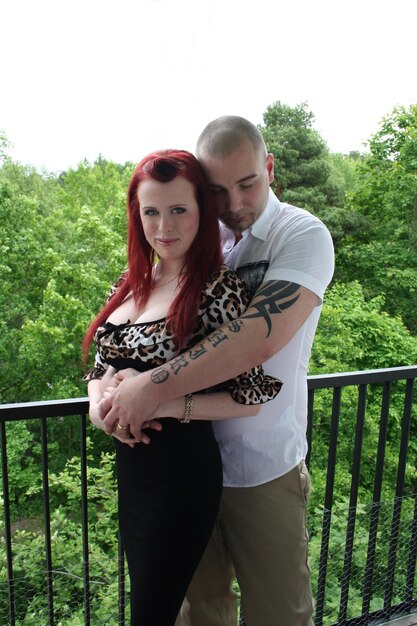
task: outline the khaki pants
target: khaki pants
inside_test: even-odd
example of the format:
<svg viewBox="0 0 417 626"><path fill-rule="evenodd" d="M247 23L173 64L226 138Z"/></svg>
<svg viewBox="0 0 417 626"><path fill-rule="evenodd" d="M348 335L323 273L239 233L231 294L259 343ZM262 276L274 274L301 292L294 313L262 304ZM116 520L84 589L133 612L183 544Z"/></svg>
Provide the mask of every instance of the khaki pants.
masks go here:
<svg viewBox="0 0 417 626"><path fill-rule="evenodd" d="M259 486L246 488L223 488L221 507L213 534L191 583L176 626L237 626L237 598L231 587L235 574L239 584L247 626L313 626L312 618L313 606L310 583L310 573L307 557L308 537L305 521L305 510L310 491L310 479L305 465L302 461L298 466L284 476Z"/></svg>

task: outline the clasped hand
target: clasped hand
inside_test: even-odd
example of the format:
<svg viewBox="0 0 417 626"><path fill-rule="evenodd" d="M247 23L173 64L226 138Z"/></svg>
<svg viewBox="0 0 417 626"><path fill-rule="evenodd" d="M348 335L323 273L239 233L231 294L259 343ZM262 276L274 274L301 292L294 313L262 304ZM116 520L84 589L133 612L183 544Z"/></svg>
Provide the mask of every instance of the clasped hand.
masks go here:
<svg viewBox="0 0 417 626"><path fill-rule="evenodd" d="M102 393L102 397L97 406L98 416L101 422L100 426L104 432L133 447L137 443L141 442L146 444L150 444L150 437L142 431L149 428L158 431L162 430L162 426L158 420L153 418L153 413L148 406L147 416L141 416L142 411L138 407L136 389L139 373L131 368L116 372L102 382L106 385Z"/></svg>

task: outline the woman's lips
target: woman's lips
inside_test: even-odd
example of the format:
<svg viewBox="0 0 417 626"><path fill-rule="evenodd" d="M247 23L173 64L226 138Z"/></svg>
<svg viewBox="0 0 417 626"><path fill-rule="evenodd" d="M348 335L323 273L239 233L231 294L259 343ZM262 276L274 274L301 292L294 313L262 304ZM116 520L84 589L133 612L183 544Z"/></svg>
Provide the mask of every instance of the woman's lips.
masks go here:
<svg viewBox="0 0 417 626"><path fill-rule="evenodd" d="M175 244L178 240L179 239L159 239L159 237L156 241L161 245L163 245L167 246Z"/></svg>

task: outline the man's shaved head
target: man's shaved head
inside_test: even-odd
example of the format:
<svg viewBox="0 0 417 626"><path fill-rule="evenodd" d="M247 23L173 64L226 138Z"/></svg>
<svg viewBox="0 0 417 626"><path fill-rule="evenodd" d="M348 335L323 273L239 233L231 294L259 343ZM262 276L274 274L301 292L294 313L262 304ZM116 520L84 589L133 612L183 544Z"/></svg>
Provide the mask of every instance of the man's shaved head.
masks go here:
<svg viewBox="0 0 417 626"><path fill-rule="evenodd" d="M237 116L222 116L209 123L202 132L197 142L196 152L198 158L205 154L218 158L223 158L229 155L233 152L245 141L249 141L254 147L257 152L262 153L266 156L267 152L264 140L260 132L256 126L244 118Z"/></svg>

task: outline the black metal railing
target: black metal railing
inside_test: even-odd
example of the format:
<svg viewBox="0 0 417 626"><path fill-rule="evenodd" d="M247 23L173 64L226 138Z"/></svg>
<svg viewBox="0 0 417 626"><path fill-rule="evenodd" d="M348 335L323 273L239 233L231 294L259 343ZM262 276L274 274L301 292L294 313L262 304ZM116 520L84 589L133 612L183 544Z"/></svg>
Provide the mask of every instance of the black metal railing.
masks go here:
<svg viewBox="0 0 417 626"><path fill-rule="evenodd" d="M314 487L309 507L310 545L316 626L352 626L381 624L400 616L417 612L417 403L414 382L417 375L417 366L309 377L308 426L309 450L308 463ZM105 549L97 545L96 535L103 532L100 517L106 507L100 500L111 479L100 475L101 469L89 444L91 433L86 416L88 409L87 399L76 399L0 406L1 463L4 519L0 528L0 546L4 575L0 580L0 623L12 626L93 624L124 625L127 619L124 560L116 542L112 544L113 526L104 535ZM79 444L78 452L51 469L50 447L55 445L49 433L58 427L65 428L68 420ZM14 480L21 470L35 472L39 458L39 485L22 489ZM28 438L15 428L18 423L26 424L31 432L30 446L23 449L24 457L17 455L18 437ZM60 515L56 509L56 490L67 490L69 506ZM34 529L26 530L22 520L22 502L28 506L28 517L36 517ZM42 505L34 503L35 494L40 494ZM106 493L111 508L114 494ZM79 556L72 556L71 550L79 550ZM59 536L64 537L64 545L59 544Z"/></svg>
<svg viewBox="0 0 417 626"><path fill-rule="evenodd" d="M323 376L309 377L309 422L308 437L310 442L308 462L314 481L319 474L320 459L315 453L315 442L320 440L317 430L317 413L314 408L317 391L331 388L331 398L323 406L331 422L325 425L329 436L326 458L319 559L317 565L317 580L315 624L359 625L384 623L396 617L417 611L416 561L417 549L417 528L416 447L409 434L417 431L417 403L415 397L414 383L417 373L417 366ZM351 479L345 493L346 505L335 512L338 498L343 498L343 489L337 487L338 454L344 437L351 435L347 446L351 455L341 460L349 463ZM326 583L330 562L336 558L334 570L340 591L337 609L329 612L325 604L335 600L329 596L329 587ZM339 523L344 517L343 530L344 542L340 543L340 537L333 538L333 553L329 559L332 537L331 527L334 521ZM352 587L356 583L361 603L360 611L351 610L349 603ZM355 532L360 521L362 536L355 544ZM398 563L398 554L407 559L406 563ZM317 522L311 513L310 521L313 528ZM375 430L369 433L370 422ZM406 502L407 512L401 512ZM344 394L348 395L344 404Z"/></svg>

